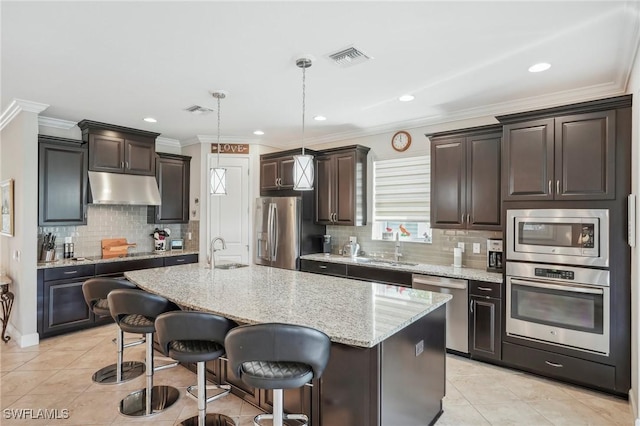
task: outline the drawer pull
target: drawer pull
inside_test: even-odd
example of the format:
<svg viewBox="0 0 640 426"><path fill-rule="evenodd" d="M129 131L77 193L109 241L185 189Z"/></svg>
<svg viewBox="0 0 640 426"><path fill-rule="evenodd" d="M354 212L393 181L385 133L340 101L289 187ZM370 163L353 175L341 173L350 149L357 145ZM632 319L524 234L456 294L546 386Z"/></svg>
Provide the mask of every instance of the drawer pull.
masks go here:
<svg viewBox="0 0 640 426"><path fill-rule="evenodd" d="M75 274L79 272L76 270L72 270L74 271L68 271L63 273L67 275L71 274Z"/></svg>
<svg viewBox="0 0 640 426"><path fill-rule="evenodd" d="M478 290L485 291L492 291L492 288L482 287L477 287Z"/></svg>
<svg viewBox="0 0 640 426"><path fill-rule="evenodd" d="M325 265L319 265L319 268L322 269L327 269L327 266Z"/></svg>
<svg viewBox="0 0 640 426"><path fill-rule="evenodd" d="M558 368L562 368L564 366L561 364L548 361L545 361L546 364L550 366Z"/></svg>
<svg viewBox="0 0 640 426"><path fill-rule="evenodd" d="M183 262L186 260L184 259L176 259L176 262Z"/></svg>

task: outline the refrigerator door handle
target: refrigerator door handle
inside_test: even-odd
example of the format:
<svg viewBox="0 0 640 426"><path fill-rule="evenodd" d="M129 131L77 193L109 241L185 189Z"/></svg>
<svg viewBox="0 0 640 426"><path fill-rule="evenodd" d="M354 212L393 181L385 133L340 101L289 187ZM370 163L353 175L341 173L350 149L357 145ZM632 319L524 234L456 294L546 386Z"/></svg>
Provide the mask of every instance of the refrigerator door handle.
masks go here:
<svg viewBox="0 0 640 426"><path fill-rule="evenodd" d="M278 221L277 206L274 202L272 205L273 209L272 230L273 239L272 237L272 256L271 260L275 262L277 258L278 240L278 234L279 230Z"/></svg>
<svg viewBox="0 0 640 426"><path fill-rule="evenodd" d="M273 236L272 232L273 226L273 205L271 202L268 206L267 229L267 233L266 231L267 236L266 253L267 251L266 258L269 262L272 260L272 256Z"/></svg>

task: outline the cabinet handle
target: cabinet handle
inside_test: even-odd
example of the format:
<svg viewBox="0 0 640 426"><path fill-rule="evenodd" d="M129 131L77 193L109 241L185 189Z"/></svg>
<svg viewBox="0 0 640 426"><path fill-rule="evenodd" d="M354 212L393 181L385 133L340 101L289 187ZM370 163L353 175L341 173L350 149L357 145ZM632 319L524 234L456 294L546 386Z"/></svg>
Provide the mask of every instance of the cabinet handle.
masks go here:
<svg viewBox="0 0 640 426"><path fill-rule="evenodd" d="M120 167L123 168L124 168L124 162L123 160L120 164Z"/></svg>
<svg viewBox="0 0 640 426"><path fill-rule="evenodd" d="M552 182L550 179L548 182L548 193L551 194L552 192Z"/></svg>
<svg viewBox="0 0 640 426"><path fill-rule="evenodd" d="M176 259L176 262L183 262L186 260L184 259Z"/></svg>
<svg viewBox="0 0 640 426"><path fill-rule="evenodd" d="M327 266L325 265L319 265L319 269L327 269Z"/></svg>
<svg viewBox="0 0 640 426"><path fill-rule="evenodd" d="M558 179L556 182L556 193L559 194L560 194L560 182Z"/></svg>
<svg viewBox="0 0 640 426"><path fill-rule="evenodd" d="M492 291L492 289L491 288L483 287L477 287L478 290L485 291Z"/></svg>
<svg viewBox="0 0 640 426"><path fill-rule="evenodd" d="M546 364L550 366L558 368L562 368L564 366L561 364L548 361L545 361Z"/></svg>
<svg viewBox="0 0 640 426"><path fill-rule="evenodd" d="M465 216L464 213L462 213L461 218L461 224L465 225L463 224L465 224L464 217Z"/></svg>
<svg viewBox="0 0 640 426"><path fill-rule="evenodd" d="M78 273L78 271L76 270L72 270L74 271L68 271L63 273L67 275L74 274Z"/></svg>
<svg viewBox="0 0 640 426"><path fill-rule="evenodd" d="M127 160L125 163L125 167L128 169L130 169L129 163Z"/></svg>
<svg viewBox="0 0 640 426"><path fill-rule="evenodd" d="M471 224L470 223L470 214L467 214L467 225Z"/></svg>
<svg viewBox="0 0 640 426"><path fill-rule="evenodd" d="M473 313L473 300L471 300L470 299L469 304L470 313Z"/></svg>

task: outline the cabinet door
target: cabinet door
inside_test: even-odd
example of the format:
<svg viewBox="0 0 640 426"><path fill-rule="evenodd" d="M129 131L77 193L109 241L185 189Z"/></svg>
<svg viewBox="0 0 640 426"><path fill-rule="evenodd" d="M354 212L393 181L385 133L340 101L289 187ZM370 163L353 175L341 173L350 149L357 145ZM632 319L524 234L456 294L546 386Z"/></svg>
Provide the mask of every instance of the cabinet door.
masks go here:
<svg viewBox="0 0 640 426"><path fill-rule="evenodd" d="M278 159L273 159L271 160L262 160L260 164L260 189L261 191L275 190L279 188L277 183L278 175Z"/></svg>
<svg viewBox="0 0 640 426"><path fill-rule="evenodd" d="M555 118L555 199L588 200L615 199L615 111L604 111L593 113Z"/></svg>
<svg viewBox="0 0 640 426"><path fill-rule="evenodd" d="M553 199L554 161L554 118L523 123L519 123L505 126L503 130L504 137L502 163L503 186L504 190L503 200L548 200Z"/></svg>
<svg viewBox="0 0 640 426"><path fill-rule="evenodd" d="M431 147L431 226L435 228L466 228L466 175L465 152L465 138L451 138L445 140L432 142Z"/></svg>
<svg viewBox="0 0 640 426"><path fill-rule="evenodd" d="M335 201L333 209L334 211L335 224L354 226L356 223L356 207L355 203L357 202L355 195L356 183L356 171L355 152L341 154L334 154L335 176L334 182L335 192Z"/></svg>
<svg viewBox="0 0 640 426"><path fill-rule="evenodd" d="M93 315L85 301L82 291L82 285L85 279L76 279L78 280L58 281L45 281L43 291L43 335L50 335L60 332L66 332L87 327L92 324L93 319Z"/></svg>
<svg viewBox="0 0 640 426"><path fill-rule="evenodd" d="M87 149L79 144L75 146L41 142L39 146L39 163L38 222L39 226L70 225L86 225L87 189L87 170L88 164Z"/></svg>
<svg viewBox="0 0 640 426"><path fill-rule="evenodd" d="M472 357L485 358L500 360L501 356L501 303L500 299L487 298L475 296L470 296L469 335L469 349Z"/></svg>
<svg viewBox="0 0 640 426"><path fill-rule="evenodd" d="M500 178L501 142L501 134L487 136L471 137L466 138L467 192L466 208L467 212L467 229L501 229L501 182Z"/></svg>
<svg viewBox="0 0 640 426"><path fill-rule="evenodd" d="M99 135L90 135L89 140L89 170L103 172L108 172L123 173L125 169L125 142L123 138Z"/></svg>
<svg viewBox="0 0 640 426"><path fill-rule="evenodd" d="M293 156L287 156L289 157L284 157L279 160L279 171L280 183L279 187L282 189L292 189L295 183L294 180L294 160Z"/></svg>
<svg viewBox="0 0 640 426"><path fill-rule="evenodd" d="M146 141L126 140L125 145L125 173L130 174L155 176L155 141Z"/></svg>
<svg viewBox="0 0 640 426"><path fill-rule="evenodd" d="M149 211L154 213L153 221L149 223L187 223L189 220L189 204L190 162L186 160L159 157L157 160L157 172L156 177L162 202L160 206L149 207Z"/></svg>
<svg viewBox="0 0 640 426"><path fill-rule="evenodd" d="M325 157L317 157L316 161L315 182L316 204L316 214L315 219L316 223L324 225L329 225L333 223L334 203L334 170L335 170L333 157L327 156Z"/></svg>

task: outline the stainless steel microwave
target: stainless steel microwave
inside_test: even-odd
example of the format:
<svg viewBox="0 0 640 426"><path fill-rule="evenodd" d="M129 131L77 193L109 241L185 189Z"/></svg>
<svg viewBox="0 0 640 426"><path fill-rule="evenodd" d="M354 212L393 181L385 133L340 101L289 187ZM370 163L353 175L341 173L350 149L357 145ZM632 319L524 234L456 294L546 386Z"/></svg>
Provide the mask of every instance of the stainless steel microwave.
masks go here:
<svg viewBox="0 0 640 426"><path fill-rule="evenodd" d="M585 266L609 267L609 213L607 209L531 209L529 210L507 210L506 241L507 245L506 260L514 260Z"/></svg>

